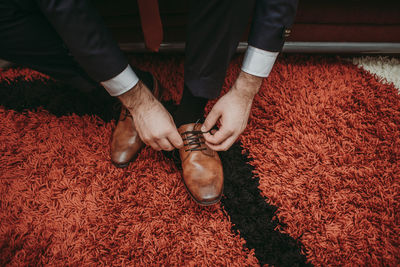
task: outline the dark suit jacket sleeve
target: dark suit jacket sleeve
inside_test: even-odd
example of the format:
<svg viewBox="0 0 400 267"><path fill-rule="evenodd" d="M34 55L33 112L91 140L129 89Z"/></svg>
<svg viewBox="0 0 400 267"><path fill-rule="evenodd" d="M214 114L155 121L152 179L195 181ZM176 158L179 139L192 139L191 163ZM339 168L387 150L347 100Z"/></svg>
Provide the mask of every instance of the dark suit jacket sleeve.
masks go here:
<svg viewBox="0 0 400 267"><path fill-rule="evenodd" d="M299 0L257 0L256 2L255 13L253 19L248 42L250 45L264 50L276 52L281 51L285 38L285 31L290 28L293 23L295 17L298 1Z"/></svg>
<svg viewBox="0 0 400 267"><path fill-rule="evenodd" d="M120 73L127 67L128 63L126 58L121 51L104 24L96 9L90 4L88 0L36 0L42 12L52 25L61 37L75 59L93 80L100 82L108 80L114 77Z"/></svg>

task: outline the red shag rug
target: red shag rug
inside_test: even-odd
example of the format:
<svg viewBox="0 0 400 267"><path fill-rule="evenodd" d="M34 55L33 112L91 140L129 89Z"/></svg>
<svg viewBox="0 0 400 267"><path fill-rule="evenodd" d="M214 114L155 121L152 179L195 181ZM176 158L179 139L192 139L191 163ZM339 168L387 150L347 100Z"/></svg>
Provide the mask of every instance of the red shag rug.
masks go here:
<svg viewBox="0 0 400 267"><path fill-rule="evenodd" d="M283 265L345 265L394 266L400 263L400 97L393 86L381 83L375 77L340 59L328 57L287 56L279 59L255 100L248 127L232 150L221 154L225 165L226 187L222 203L208 208L201 208L191 200L184 188L179 170L170 158L149 148L143 150L136 161L125 169L117 169L109 162L109 142L115 122L110 115L113 103L106 95L100 97L81 93L28 69L0 69L0 265L25 265L201 265L252 266L259 264ZM167 89L162 98L177 102L182 91L183 77L183 58L179 56L139 56L133 62L140 68L151 71ZM230 66L224 87L224 92L232 85L239 71L240 58L236 58Z"/></svg>

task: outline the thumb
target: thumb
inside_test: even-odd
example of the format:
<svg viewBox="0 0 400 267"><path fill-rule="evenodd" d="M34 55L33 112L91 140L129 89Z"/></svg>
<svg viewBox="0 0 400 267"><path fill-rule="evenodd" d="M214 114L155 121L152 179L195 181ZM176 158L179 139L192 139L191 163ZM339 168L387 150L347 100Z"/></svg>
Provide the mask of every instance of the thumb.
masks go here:
<svg viewBox="0 0 400 267"><path fill-rule="evenodd" d="M213 108L207 116L205 120L201 129L203 132L207 132L212 129L217 122L221 115L221 113Z"/></svg>

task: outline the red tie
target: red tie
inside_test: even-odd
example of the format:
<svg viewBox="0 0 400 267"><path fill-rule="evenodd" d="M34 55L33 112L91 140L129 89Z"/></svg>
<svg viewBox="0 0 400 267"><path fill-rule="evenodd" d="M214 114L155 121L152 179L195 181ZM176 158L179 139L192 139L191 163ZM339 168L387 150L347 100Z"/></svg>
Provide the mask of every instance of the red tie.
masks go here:
<svg viewBox="0 0 400 267"><path fill-rule="evenodd" d="M154 52L158 52L161 43L163 38L163 32L161 20L159 11L158 0L138 0L138 7L139 7L141 23L145 41L146 47L150 50Z"/></svg>

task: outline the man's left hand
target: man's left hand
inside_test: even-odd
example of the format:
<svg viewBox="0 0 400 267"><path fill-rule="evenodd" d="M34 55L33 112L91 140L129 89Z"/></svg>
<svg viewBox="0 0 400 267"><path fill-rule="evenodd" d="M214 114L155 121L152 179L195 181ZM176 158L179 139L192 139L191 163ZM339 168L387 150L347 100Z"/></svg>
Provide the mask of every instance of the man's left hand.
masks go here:
<svg viewBox="0 0 400 267"><path fill-rule="evenodd" d="M207 116L202 128L203 133L211 130L219 120L221 125L220 129L213 134L208 133L204 133L204 137L207 145L212 149L216 151L225 151L229 149L246 127L252 104L255 95L258 91L261 85L263 78L248 74L242 71L230 91L220 98Z"/></svg>

